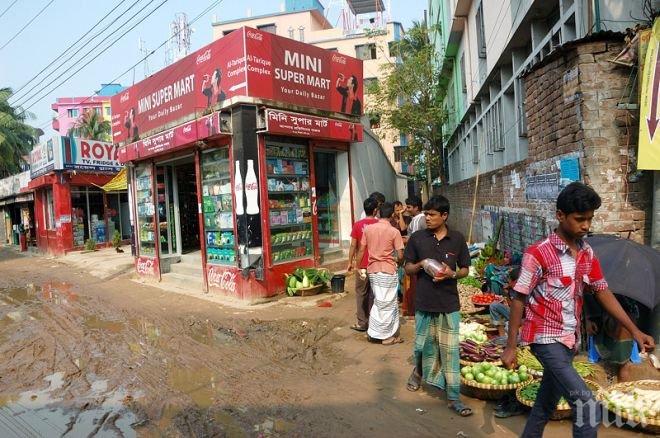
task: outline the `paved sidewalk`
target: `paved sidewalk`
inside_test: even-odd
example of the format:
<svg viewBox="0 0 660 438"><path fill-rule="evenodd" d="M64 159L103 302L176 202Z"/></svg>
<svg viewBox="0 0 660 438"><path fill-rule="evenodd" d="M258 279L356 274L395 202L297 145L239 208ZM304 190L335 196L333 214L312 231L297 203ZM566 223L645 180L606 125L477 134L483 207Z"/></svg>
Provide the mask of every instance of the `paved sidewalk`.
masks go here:
<svg viewBox="0 0 660 438"><path fill-rule="evenodd" d="M119 253L113 248L105 248L95 251L75 251L68 253L65 256L53 257L58 261L67 265L85 270L91 275L101 279L108 279L134 272L135 267L134 263L134 259L131 255L131 247L127 245L120 248L125 252Z"/></svg>

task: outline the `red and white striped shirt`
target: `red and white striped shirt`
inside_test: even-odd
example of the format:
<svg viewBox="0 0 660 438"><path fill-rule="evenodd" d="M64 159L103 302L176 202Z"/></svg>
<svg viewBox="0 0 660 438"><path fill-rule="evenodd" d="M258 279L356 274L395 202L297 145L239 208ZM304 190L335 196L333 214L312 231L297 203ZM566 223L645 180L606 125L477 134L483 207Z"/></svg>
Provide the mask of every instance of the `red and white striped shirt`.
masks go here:
<svg viewBox="0 0 660 438"><path fill-rule="evenodd" d="M570 348L576 348L580 338L580 326L584 288L585 284L594 292L605 290L608 286L601 269L600 264L591 247L585 241L578 241L579 249L576 257L572 256L569 247L555 232L547 238L534 244L527 249L523 257L520 275L514 288L516 292L527 296L521 334L522 345L534 343L543 344L559 342Z"/></svg>

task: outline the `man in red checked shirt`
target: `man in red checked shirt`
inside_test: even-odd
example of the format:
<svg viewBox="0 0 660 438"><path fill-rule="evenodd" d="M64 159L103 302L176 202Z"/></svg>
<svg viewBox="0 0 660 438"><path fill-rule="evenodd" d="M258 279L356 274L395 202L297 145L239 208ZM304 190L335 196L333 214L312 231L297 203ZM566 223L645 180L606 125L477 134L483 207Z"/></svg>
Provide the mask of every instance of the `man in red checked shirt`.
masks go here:
<svg viewBox="0 0 660 438"><path fill-rule="evenodd" d="M544 373L534 406L527 421L522 437L541 437L546 424L562 395L569 403L574 411L573 437L596 437L602 411L590 408L596 404L592 393L571 365L579 343L584 290L594 294L603 308L631 332L638 345L646 351L651 351L655 347L653 338L641 332L632 322L609 289L601 270L600 264L592 249L583 239L589 231L595 210L601 206L601 199L593 189L579 182L570 183L559 195L556 204L556 216L559 222L557 229L547 238L530 246L524 254L519 278L514 288L507 344L502 356L502 362L508 369L516 366L517 333L522 324L520 336L522 345L530 345L532 352L544 367Z"/></svg>

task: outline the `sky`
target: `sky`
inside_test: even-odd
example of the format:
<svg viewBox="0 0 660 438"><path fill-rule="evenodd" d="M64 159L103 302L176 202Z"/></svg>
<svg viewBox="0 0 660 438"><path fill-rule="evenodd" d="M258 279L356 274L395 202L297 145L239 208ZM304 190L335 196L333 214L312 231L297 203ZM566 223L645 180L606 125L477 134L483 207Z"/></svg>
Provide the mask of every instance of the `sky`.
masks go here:
<svg viewBox="0 0 660 438"><path fill-rule="evenodd" d="M44 130L47 136L54 134L50 122L55 115L51 108L57 97L88 96L100 89L100 84L115 81L128 86L145 78L145 64L141 63L124 75L119 76L145 56L139 49L139 40L148 51L154 50L168 39L170 24L177 13L187 13L189 23L199 15L199 19L190 26L195 30L191 37L191 52L211 42L213 20L223 21L246 17L249 10L253 16L277 12L284 0L223 0L206 13L200 16L215 1L187 0L0 0L0 88L11 87L16 95L9 101L32 113L34 117L29 123ZM391 20L401 22L406 29L414 21L421 21L429 0L384 0ZM100 33L92 43L85 46L77 45L39 75L39 72L58 57L115 7L114 11L81 41ZM337 25L342 6L341 0L321 0L325 7L330 24ZM165 66L165 47L160 47L147 61L148 70L151 75ZM143 17L147 18L123 36L120 36ZM117 19L120 14L135 3L129 13ZM95 59L91 59L105 47L110 47ZM129 23L117 30L131 16Z"/></svg>

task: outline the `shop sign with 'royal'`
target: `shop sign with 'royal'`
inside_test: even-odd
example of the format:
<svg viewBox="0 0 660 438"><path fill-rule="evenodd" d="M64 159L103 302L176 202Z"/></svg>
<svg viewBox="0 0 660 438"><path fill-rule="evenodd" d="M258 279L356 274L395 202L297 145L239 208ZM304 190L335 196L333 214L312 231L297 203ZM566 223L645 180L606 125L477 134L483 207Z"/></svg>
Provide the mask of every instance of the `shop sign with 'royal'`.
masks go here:
<svg viewBox="0 0 660 438"><path fill-rule="evenodd" d="M244 27L219 39L111 98L113 143L122 145L129 144L172 127L200 117L204 113L217 108L236 96L252 97L284 104L289 104L358 116L363 112L362 61L357 59L269 33Z"/></svg>

